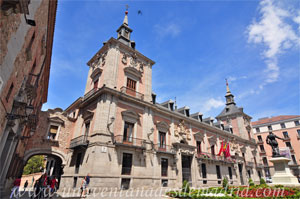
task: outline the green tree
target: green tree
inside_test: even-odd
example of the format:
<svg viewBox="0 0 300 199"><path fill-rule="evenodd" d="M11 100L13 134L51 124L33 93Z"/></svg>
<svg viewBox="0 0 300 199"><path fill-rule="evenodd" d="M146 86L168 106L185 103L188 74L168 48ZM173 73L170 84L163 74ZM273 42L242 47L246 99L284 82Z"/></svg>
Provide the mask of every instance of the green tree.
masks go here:
<svg viewBox="0 0 300 199"><path fill-rule="evenodd" d="M31 157L27 162L27 163L24 168L23 173L23 175L27 175L29 174L41 172L41 171L44 167L44 156L42 155L38 155Z"/></svg>

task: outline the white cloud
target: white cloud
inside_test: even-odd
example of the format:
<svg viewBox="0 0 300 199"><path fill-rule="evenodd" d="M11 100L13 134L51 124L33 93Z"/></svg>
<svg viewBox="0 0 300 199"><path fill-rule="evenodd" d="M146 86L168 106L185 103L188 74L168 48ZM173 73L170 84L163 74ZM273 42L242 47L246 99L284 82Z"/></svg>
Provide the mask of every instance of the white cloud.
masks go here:
<svg viewBox="0 0 300 199"><path fill-rule="evenodd" d="M263 53L263 57L267 66L265 71L264 69L264 74L266 74L266 78L264 82L259 86L261 90L266 84L271 83L277 81L280 73L280 68L277 61L278 60L278 56L294 46L299 45L299 35L293 30L293 26L286 21L291 20L296 23L300 22L300 17L293 16L293 12L290 12L282 8L272 0L264 0L260 2L259 8L261 16L259 21L255 21L250 25L249 25L247 30L248 36L248 42L251 42L264 45L265 49Z"/></svg>
<svg viewBox="0 0 300 199"><path fill-rule="evenodd" d="M210 100L207 100L203 106L203 112L207 112L211 110L212 109L219 108L224 106L224 100L212 98L208 99Z"/></svg>
<svg viewBox="0 0 300 199"><path fill-rule="evenodd" d="M244 75L245 76L240 76L236 77L234 76L230 76L227 78L229 82L232 82L243 79L247 79L248 77Z"/></svg>
<svg viewBox="0 0 300 199"><path fill-rule="evenodd" d="M166 36L176 37L177 36L181 33L181 27L177 24L173 22L171 22L167 24L156 24L154 27L155 32L157 33L160 38L162 38Z"/></svg>

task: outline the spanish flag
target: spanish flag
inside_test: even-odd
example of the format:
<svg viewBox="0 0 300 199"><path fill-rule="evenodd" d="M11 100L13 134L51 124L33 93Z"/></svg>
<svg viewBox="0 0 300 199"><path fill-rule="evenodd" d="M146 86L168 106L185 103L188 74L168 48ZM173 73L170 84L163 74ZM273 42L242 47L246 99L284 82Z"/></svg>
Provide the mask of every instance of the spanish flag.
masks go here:
<svg viewBox="0 0 300 199"><path fill-rule="evenodd" d="M230 152L230 148L229 143L228 144L225 151L225 157L227 158L231 156Z"/></svg>
<svg viewBox="0 0 300 199"><path fill-rule="evenodd" d="M227 143L223 144L225 143L222 141L219 153L218 152L218 156L221 156L223 152L225 152L227 147Z"/></svg>

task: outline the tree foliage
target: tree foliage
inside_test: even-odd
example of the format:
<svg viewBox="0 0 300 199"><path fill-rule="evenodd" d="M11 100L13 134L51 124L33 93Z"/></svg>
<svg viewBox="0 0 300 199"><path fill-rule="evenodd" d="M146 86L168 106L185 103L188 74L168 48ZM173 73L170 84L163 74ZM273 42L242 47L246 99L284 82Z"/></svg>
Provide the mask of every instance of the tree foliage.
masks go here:
<svg viewBox="0 0 300 199"><path fill-rule="evenodd" d="M27 174L37 173L42 171L44 167L44 156L42 155L38 155L31 157L27 162L27 163L24 168L23 173L23 175L29 175Z"/></svg>

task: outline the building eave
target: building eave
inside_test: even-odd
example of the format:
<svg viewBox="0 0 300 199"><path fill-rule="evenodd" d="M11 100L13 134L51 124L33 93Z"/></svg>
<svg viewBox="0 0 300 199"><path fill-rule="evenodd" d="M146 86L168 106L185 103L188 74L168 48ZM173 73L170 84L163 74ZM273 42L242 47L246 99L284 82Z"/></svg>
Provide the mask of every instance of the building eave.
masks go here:
<svg viewBox="0 0 300 199"><path fill-rule="evenodd" d="M87 65L90 66L92 62L94 62L98 57L101 54L107 50L111 44L115 44L119 45L119 47L123 48L133 53L136 53L137 56L140 57L150 63L151 66L155 64L155 62L142 54L138 51L124 44L116 39L112 37L105 43L105 45L101 47L97 53L87 62Z"/></svg>
<svg viewBox="0 0 300 199"><path fill-rule="evenodd" d="M57 0L51 0L49 1L48 14L47 33L46 42L46 56L45 67L43 72L44 80L44 87L42 97L42 103L46 103L47 102L48 92L49 83L50 71L51 62L53 45L54 34L56 18L57 6Z"/></svg>
<svg viewBox="0 0 300 199"><path fill-rule="evenodd" d="M102 87L91 96L85 100L80 104L80 108L84 108L89 105L94 101L98 99L101 95L105 93L109 93L118 97L124 100L128 101L144 106L151 108L155 111L159 113L164 114L179 120L184 120L200 128L202 128L208 131L213 134L225 137L227 137L231 140L236 140L242 143L244 143L256 146L257 145L256 143L246 139L244 139L238 136L225 131L214 126L212 126L203 122L201 122L193 118L184 116L184 115L175 111L172 111L164 107L160 106L158 106L149 102L144 101L126 94L121 92L117 90L106 87Z"/></svg>

